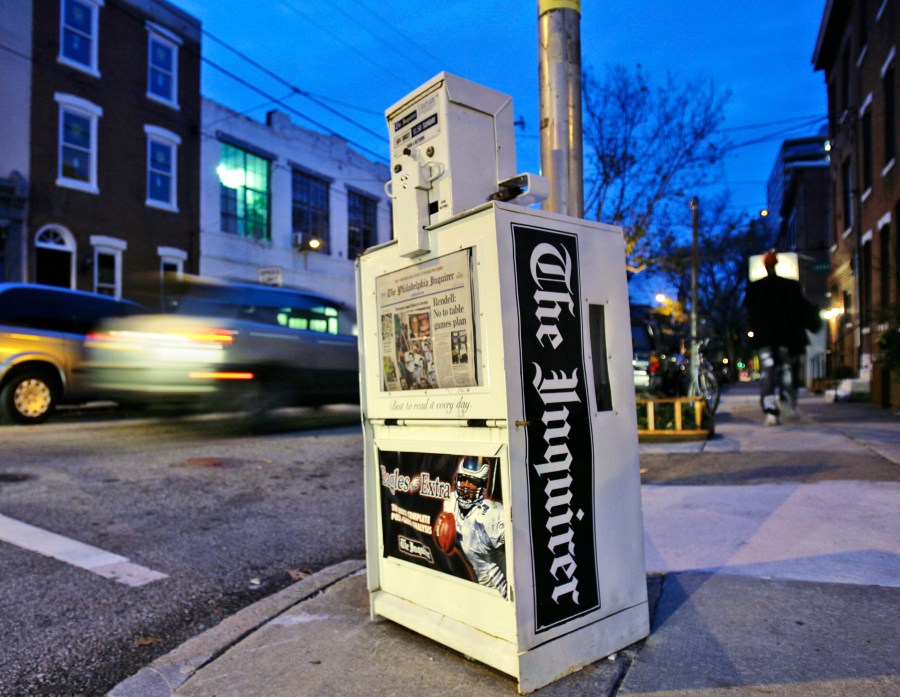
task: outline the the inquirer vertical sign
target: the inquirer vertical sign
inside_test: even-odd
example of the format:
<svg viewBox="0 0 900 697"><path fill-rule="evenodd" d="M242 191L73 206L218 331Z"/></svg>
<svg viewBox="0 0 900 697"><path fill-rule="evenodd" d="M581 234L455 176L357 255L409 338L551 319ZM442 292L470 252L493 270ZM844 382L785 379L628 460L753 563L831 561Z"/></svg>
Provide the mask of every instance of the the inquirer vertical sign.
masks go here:
<svg viewBox="0 0 900 697"><path fill-rule="evenodd" d="M535 605L535 632L545 631L600 607L595 551L594 524L592 434L585 372L577 239L575 235L512 224L524 410L526 425L526 457Z"/></svg>

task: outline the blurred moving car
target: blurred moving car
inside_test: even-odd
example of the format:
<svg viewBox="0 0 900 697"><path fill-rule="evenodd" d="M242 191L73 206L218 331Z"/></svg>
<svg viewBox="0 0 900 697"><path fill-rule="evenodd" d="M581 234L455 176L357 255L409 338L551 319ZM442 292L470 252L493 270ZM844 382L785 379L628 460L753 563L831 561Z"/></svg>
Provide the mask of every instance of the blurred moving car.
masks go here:
<svg viewBox="0 0 900 697"><path fill-rule="evenodd" d="M88 337L86 370L93 384L125 405L213 411L239 410L257 413L284 406L320 405L327 403L359 403L358 356L354 317L338 302L311 292L278 287L188 278L168 313L112 320Z"/></svg>
<svg viewBox="0 0 900 697"><path fill-rule="evenodd" d="M37 284L1 283L0 288L0 411L5 419L24 424L36 424L45 421L60 403L79 403L106 397L81 379L76 369L82 358L86 335L106 318L131 316L145 311L137 304L103 295Z"/></svg>

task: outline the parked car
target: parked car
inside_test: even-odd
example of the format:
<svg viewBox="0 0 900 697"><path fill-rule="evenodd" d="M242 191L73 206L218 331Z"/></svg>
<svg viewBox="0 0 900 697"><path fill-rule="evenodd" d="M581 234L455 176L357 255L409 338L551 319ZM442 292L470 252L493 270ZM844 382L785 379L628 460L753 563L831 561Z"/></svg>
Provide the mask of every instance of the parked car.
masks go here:
<svg viewBox="0 0 900 697"><path fill-rule="evenodd" d="M242 410L255 413L283 406L359 403L358 351L354 317L341 303L315 293L295 289L189 278L171 305L171 312L110 320L88 338L86 372L95 386L127 405L210 411Z"/></svg>
<svg viewBox="0 0 900 697"><path fill-rule="evenodd" d="M650 369L651 359L656 352L655 339L650 321L632 316L631 326L633 357L632 361L634 384L635 388L640 391L645 391L650 388L651 376Z"/></svg>
<svg viewBox="0 0 900 697"><path fill-rule="evenodd" d="M58 404L84 402L105 396L80 379L76 369L82 359L86 335L106 318L131 316L145 311L137 304L103 295L43 285L14 283L1 283L0 288L0 412L5 419L24 424L39 424L51 415Z"/></svg>

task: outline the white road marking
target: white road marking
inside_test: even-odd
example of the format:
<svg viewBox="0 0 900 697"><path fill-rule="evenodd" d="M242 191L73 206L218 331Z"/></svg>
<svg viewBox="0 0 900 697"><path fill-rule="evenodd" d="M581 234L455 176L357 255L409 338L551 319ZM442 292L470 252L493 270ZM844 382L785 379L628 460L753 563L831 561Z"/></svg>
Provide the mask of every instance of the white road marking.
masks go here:
<svg viewBox="0 0 900 697"><path fill-rule="evenodd" d="M85 544L2 515L0 515L0 540L86 570L108 579L133 587L139 587L167 577L167 575L130 562L128 558Z"/></svg>

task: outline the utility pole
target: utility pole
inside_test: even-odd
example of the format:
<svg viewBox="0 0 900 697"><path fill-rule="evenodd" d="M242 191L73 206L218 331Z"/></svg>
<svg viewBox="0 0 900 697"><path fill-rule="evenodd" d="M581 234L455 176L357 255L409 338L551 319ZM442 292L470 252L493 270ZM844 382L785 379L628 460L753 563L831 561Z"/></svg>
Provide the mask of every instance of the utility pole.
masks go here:
<svg viewBox="0 0 900 697"><path fill-rule="evenodd" d="M538 0L541 173L550 181L550 195L542 204L542 209L581 218L584 214L580 33L581 0Z"/></svg>
<svg viewBox="0 0 900 697"><path fill-rule="evenodd" d="M698 237L699 215L699 199L695 195L690 202L692 214L692 245L691 268L691 278L690 349L691 353L690 360L690 368L691 382L690 393L693 395L698 382L699 363L698 334L698 314L697 310L698 296Z"/></svg>

